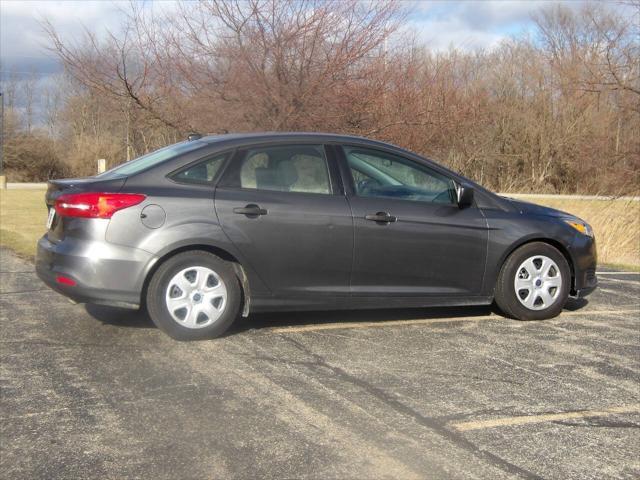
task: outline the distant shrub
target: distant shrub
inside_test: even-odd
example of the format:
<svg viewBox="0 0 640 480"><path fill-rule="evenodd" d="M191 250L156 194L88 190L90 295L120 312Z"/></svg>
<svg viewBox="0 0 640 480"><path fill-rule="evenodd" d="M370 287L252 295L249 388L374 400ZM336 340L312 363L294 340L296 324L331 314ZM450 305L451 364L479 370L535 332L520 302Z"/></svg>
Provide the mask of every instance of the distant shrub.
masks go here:
<svg viewBox="0 0 640 480"><path fill-rule="evenodd" d="M16 182L41 182L53 178L68 176L69 169L56 153L54 140L39 132L25 133L12 135L5 139L4 152L4 173L9 181Z"/></svg>

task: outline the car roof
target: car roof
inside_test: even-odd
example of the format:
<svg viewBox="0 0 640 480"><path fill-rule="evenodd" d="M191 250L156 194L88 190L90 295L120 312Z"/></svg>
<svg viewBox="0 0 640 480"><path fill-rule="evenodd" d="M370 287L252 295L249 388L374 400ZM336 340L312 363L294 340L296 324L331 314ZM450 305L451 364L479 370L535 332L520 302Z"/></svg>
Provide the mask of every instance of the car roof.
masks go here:
<svg viewBox="0 0 640 480"><path fill-rule="evenodd" d="M199 141L211 144L222 143L245 144L268 142L293 141L314 141L326 143L351 143L375 145L388 147L401 148L391 144L358 136L327 133L309 132L257 132L255 133L236 133L230 134L208 135L201 137Z"/></svg>

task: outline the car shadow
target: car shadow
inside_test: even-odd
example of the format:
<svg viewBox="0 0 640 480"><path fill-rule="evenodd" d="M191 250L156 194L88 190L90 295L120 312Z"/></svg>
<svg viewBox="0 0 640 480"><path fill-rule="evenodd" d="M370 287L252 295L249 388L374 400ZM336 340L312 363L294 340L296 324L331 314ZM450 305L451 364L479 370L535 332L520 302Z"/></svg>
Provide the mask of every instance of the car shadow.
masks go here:
<svg viewBox="0 0 640 480"><path fill-rule="evenodd" d="M492 314L492 306L479 306L477 307L455 307L420 309L419 308L407 309L309 311L255 313L246 318L242 317L235 321L228 333L238 333L243 331L264 329L289 326L301 326L337 323L354 323L382 321L482 316ZM85 304L85 310L91 317L105 324L116 326L134 328L156 328L146 311L91 304Z"/></svg>
<svg viewBox="0 0 640 480"><path fill-rule="evenodd" d="M451 307L411 308L403 309L349 310L258 313L251 314L248 318L240 318L232 326L226 334L239 333L244 331L286 327L321 325L326 324L395 321L425 319L452 319L464 317L480 317L494 314L498 318L509 319L493 304L492 305ZM576 311L582 309L589 303L587 299L569 298L563 311Z"/></svg>
<svg viewBox="0 0 640 480"><path fill-rule="evenodd" d="M426 319L484 316L492 313L496 313L492 306L471 306L467 307L449 307L427 308L361 310L302 311L294 312L276 312L251 314L248 318L241 318L233 324L228 333L239 333L245 331L287 327L320 325L344 323L345 324L367 322Z"/></svg>
<svg viewBox="0 0 640 480"><path fill-rule="evenodd" d="M135 328L156 328L146 311L92 304L85 304L84 306L86 311L90 316L104 324L116 326Z"/></svg>
<svg viewBox="0 0 640 480"><path fill-rule="evenodd" d="M246 318L238 318L224 336L248 331L286 327L320 325L341 323L348 324L353 323L402 320L453 318L483 316L492 314L499 318L503 315L492 305L487 306L445 307L398 309L354 310L310 311L255 313ZM88 314L102 323L115 326L134 328L156 328L145 310L136 310L107 306L87 304L85 308ZM565 307L565 311L576 311L585 307L589 302L585 299L576 299L570 298Z"/></svg>
<svg viewBox="0 0 640 480"><path fill-rule="evenodd" d="M565 305L564 310L567 311L576 311L580 310L584 308L589 304L589 300L585 298L572 298L570 297Z"/></svg>

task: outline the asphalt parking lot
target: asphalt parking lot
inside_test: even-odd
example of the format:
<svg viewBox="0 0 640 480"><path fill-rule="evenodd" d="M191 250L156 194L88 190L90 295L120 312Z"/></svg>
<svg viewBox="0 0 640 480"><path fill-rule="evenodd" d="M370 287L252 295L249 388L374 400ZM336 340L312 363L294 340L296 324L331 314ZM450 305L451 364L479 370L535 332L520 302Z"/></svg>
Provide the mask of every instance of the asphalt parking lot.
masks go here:
<svg viewBox="0 0 640 480"><path fill-rule="evenodd" d="M600 289L585 302L571 304L559 318L538 323L507 320L486 309L406 310L255 315L238 323L227 337L204 342L178 343L156 330L148 318L126 310L73 305L37 281L30 264L1 249L0 317L1 323L1 442L0 469L3 478L292 478L337 479L420 478L639 478L640 466L640 274L610 272L600 275Z"/></svg>

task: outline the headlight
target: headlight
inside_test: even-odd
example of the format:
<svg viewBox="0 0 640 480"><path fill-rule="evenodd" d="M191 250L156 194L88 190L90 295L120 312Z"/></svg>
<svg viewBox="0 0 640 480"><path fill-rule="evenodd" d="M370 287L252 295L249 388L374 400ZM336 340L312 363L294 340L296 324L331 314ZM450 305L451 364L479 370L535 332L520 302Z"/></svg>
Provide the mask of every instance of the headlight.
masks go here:
<svg viewBox="0 0 640 480"><path fill-rule="evenodd" d="M591 237L595 236L594 235L593 230L588 223L577 220L565 220L566 225L567 224L584 235Z"/></svg>

